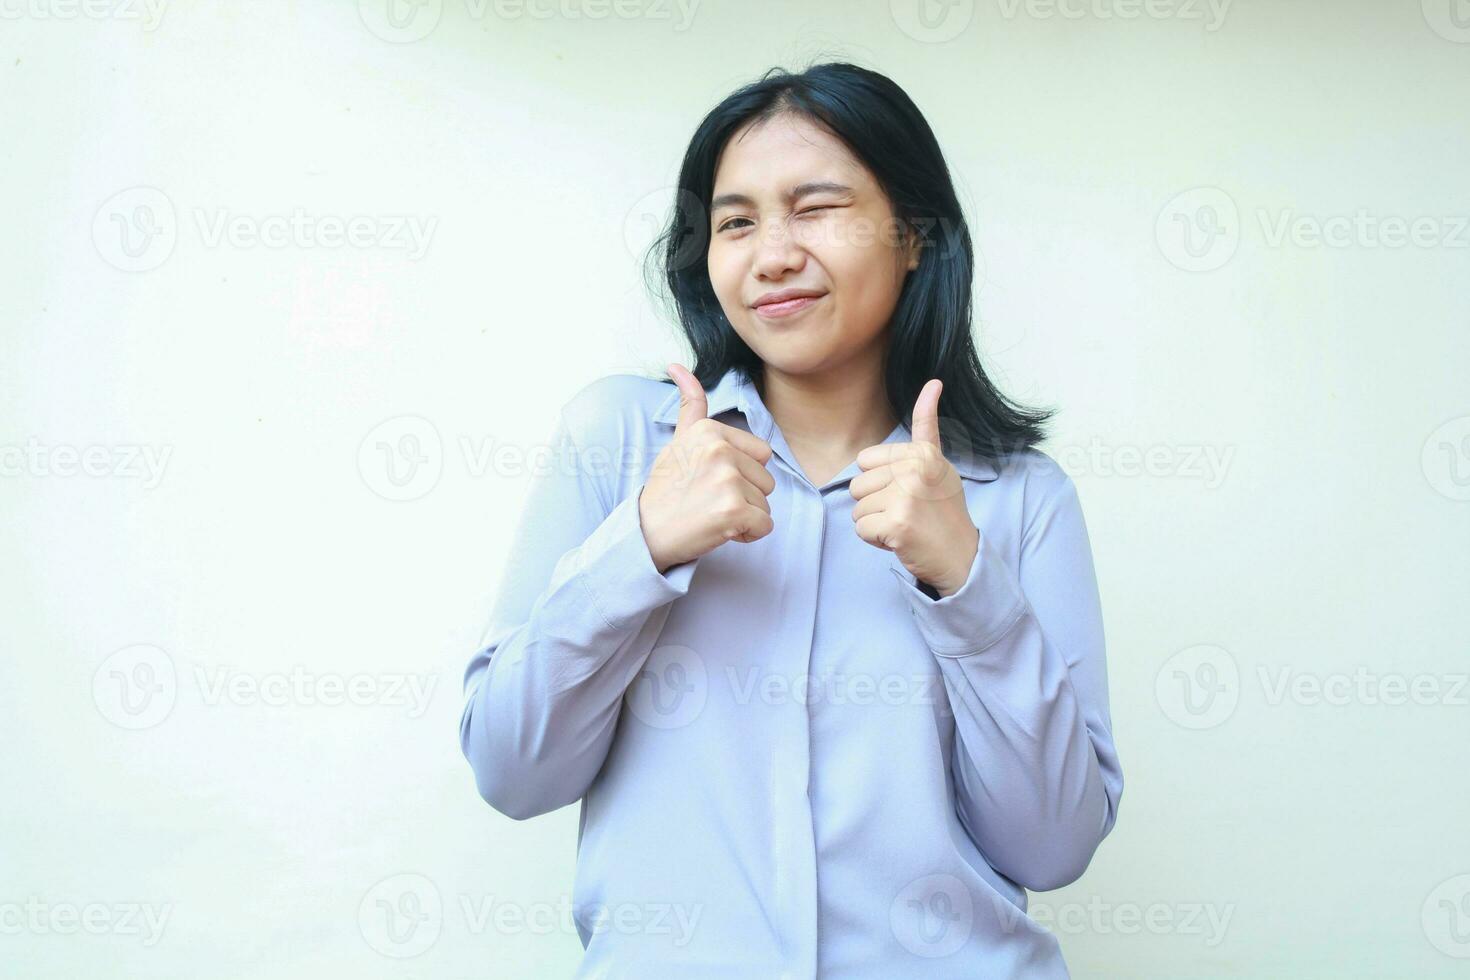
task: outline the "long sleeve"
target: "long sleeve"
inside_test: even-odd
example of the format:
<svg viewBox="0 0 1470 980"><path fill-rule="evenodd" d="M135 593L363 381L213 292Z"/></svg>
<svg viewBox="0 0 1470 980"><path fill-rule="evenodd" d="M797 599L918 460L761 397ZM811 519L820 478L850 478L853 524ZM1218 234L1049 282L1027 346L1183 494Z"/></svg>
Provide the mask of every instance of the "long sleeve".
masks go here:
<svg viewBox="0 0 1470 980"><path fill-rule="evenodd" d="M482 797L504 815L523 820L580 800L602 767L616 729L622 698L652 649L670 602L687 592L697 561L685 562L661 574L655 567L642 532L638 502L642 485L612 507L611 479L601 477L592 452L580 449L564 410L558 415L550 466L536 473L508 555L490 621L465 673L460 741ZM598 455L605 474L618 446Z"/></svg>
<svg viewBox="0 0 1470 980"><path fill-rule="evenodd" d="M984 533L965 584L951 595L937 599L924 594L906 571L894 568L927 645L936 656L956 718L952 766L958 815L969 836L993 867L1025 888L1041 891L1062 887L1080 877L1115 821L1124 782L1111 731L1100 599L1086 527L1074 482L1063 474L1059 487L1040 503L1022 535L1018 571L1013 571Z"/></svg>

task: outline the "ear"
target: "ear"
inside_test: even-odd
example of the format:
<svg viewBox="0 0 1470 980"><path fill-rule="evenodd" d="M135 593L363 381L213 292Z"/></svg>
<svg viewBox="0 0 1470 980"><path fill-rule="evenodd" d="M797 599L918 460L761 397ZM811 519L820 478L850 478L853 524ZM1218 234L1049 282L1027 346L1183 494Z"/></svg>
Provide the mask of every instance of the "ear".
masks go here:
<svg viewBox="0 0 1470 980"><path fill-rule="evenodd" d="M909 223L905 223L905 243L904 248L906 255L906 266L909 271L916 270L920 262L922 251L922 241L920 233Z"/></svg>

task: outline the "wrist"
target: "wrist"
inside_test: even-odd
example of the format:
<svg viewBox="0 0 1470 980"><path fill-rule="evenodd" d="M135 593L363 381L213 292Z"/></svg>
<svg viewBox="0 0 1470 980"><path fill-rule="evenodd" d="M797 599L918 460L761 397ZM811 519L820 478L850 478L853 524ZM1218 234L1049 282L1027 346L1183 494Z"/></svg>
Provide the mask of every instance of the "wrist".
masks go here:
<svg viewBox="0 0 1470 980"><path fill-rule="evenodd" d="M658 544L656 532L650 527L643 504L643 488L640 487L638 500L639 528L652 563L659 574L665 574L674 563L664 557Z"/></svg>
<svg viewBox="0 0 1470 980"><path fill-rule="evenodd" d="M944 582L935 584L935 590L940 597L946 597L955 593L962 587L969 576L969 572L974 563L980 545L978 529L974 529L973 543L967 550L968 557L964 557L960 563L956 565L957 572Z"/></svg>

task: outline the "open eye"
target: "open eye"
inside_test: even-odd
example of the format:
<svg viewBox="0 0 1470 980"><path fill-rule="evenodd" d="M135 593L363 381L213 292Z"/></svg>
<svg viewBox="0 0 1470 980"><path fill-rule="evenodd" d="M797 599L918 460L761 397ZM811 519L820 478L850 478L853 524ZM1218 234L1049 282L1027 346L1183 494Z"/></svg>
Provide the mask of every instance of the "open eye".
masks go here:
<svg viewBox="0 0 1470 980"><path fill-rule="evenodd" d="M719 225L716 230L716 234L737 227L736 222L745 222L750 223L748 218L741 217L734 217ZM816 213L825 211L834 210L836 206L830 205L817 205L797 212L798 216Z"/></svg>

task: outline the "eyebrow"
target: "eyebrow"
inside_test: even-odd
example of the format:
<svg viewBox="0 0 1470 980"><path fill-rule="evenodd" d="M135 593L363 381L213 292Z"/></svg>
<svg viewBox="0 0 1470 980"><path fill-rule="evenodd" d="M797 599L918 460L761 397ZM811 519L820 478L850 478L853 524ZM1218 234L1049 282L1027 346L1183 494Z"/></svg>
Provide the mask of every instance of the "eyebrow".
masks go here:
<svg viewBox="0 0 1470 980"><path fill-rule="evenodd" d="M849 194L853 192L853 188L843 184L831 181L811 181L794 186L785 193L784 200L790 203L812 194L827 192L841 194ZM735 206L755 207L755 202L749 196L739 193L727 193L716 197L711 201L710 209L712 213L724 207Z"/></svg>

